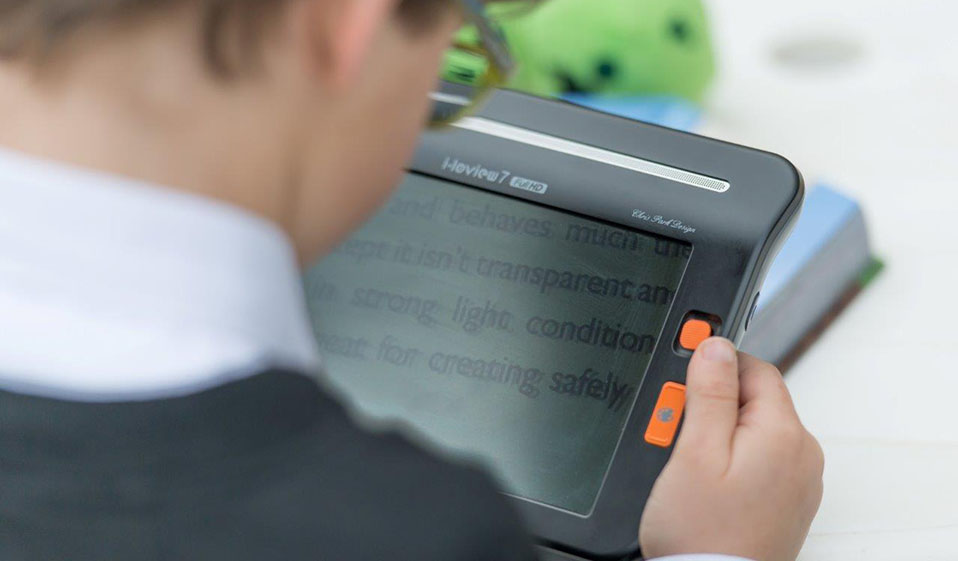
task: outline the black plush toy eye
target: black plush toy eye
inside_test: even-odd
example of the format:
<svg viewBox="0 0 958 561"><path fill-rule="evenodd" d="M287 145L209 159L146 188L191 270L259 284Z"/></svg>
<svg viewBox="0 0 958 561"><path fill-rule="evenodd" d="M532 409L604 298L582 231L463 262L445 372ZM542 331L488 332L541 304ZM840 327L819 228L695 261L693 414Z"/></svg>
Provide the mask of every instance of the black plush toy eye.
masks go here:
<svg viewBox="0 0 958 561"><path fill-rule="evenodd" d="M618 68L614 61L608 60L601 60L596 67L596 71L599 76L604 79L611 79L615 77L618 72Z"/></svg>
<svg viewBox="0 0 958 561"><path fill-rule="evenodd" d="M680 43L687 43L691 37L691 31L686 21L679 19L673 19L669 24L669 28L668 30L673 39Z"/></svg>

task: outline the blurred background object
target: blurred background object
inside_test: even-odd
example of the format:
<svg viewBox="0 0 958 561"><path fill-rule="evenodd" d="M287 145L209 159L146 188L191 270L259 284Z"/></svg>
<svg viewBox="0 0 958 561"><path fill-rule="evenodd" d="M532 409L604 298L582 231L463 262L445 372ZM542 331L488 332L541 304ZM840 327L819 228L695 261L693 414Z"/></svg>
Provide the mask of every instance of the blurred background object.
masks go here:
<svg viewBox="0 0 958 561"><path fill-rule="evenodd" d="M698 102L702 100L714 76L715 60L707 17L701 0L551 0L533 8L516 6L512 3L492 4L490 8L518 64L517 71L508 87L543 97L560 97L566 95L627 99L639 96L652 96ZM454 58L447 58L444 78L453 82L470 84L472 77L483 74L485 62L480 58L463 54ZM466 27L456 37L461 44L478 44L478 35L472 27Z"/></svg>
<svg viewBox="0 0 958 561"><path fill-rule="evenodd" d="M505 34L519 62L519 69L511 87L542 96L559 96L565 94L587 94L607 96L632 96L640 94L672 95L692 101L701 101L714 75L714 57L709 26L702 2L698 0L551 0L524 17L501 19Z"/></svg>

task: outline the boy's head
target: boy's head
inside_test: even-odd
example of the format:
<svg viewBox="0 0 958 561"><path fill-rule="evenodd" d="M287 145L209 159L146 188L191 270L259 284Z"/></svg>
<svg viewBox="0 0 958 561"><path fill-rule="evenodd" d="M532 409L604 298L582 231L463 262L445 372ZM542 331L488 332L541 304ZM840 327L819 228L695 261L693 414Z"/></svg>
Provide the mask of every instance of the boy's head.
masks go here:
<svg viewBox="0 0 958 561"><path fill-rule="evenodd" d="M249 208L281 224L291 235L303 260L313 259L353 228L383 201L400 175L429 109L428 93L437 81L442 54L461 19L453 0L0 0L0 118L5 124L0 143L45 156L125 174L222 199Z"/></svg>

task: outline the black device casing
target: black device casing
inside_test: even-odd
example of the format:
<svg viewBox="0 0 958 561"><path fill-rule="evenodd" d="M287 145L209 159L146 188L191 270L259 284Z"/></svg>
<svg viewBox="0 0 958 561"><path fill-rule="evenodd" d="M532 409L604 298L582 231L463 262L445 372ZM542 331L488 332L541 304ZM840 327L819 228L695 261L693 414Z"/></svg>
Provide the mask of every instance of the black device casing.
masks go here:
<svg viewBox="0 0 958 561"><path fill-rule="evenodd" d="M643 438L662 386L669 381L683 383L690 354L674 345L688 312L704 313L720 319L720 334L738 343L744 334L770 262L796 222L804 195L803 178L792 164L778 155L674 130L599 113L577 106L506 91L497 92L476 117L727 181L730 189L719 193L573 155L462 128L426 133L409 170L437 177L691 244L692 250L688 266L593 511L586 517L515 497L515 503L542 544L562 551L592 558L627 558L639 552L638 532L642 511L655 481L672 451L646 443ZM503 171L549 185L546 193L536 193L460 174L442 165L454 160ZM636 211L663 218L664 224L680 223L694 232L634 218Z"/></svg>

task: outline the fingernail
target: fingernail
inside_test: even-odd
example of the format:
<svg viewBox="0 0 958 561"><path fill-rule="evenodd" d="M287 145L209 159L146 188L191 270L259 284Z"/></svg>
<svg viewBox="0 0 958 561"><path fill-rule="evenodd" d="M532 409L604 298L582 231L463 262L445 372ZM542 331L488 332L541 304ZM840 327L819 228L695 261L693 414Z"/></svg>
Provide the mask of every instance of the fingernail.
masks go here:
<svg viewBox="0 0 958 561"><path fill-rule="evenodd" d="M733 345L728 341L721 338L711 338L702 344L701 352L704 359L711 362L730 363L736 360L736 351Z"/></svg>

